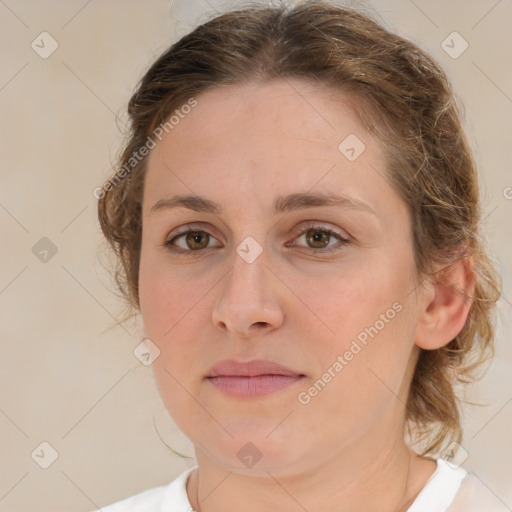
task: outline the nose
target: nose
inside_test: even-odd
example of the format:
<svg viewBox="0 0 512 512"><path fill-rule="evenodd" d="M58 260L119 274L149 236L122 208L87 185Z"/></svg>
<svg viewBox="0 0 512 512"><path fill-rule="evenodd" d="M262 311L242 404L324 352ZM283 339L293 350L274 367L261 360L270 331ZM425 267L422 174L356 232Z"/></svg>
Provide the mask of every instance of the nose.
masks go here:
<svg viewBox="0 0 512 512"><path fill-rule="evenodd" d="M221 281L217 300L213 309L212 318L214 325L233 336L235 339L242 338L246 339L259 334L269 333L280 327L284 321L283 303L279 294L283 292L279 285L279 281L268 267L264 252L254 261L249 263L235 253L233 259L233 267Z"/></svg>

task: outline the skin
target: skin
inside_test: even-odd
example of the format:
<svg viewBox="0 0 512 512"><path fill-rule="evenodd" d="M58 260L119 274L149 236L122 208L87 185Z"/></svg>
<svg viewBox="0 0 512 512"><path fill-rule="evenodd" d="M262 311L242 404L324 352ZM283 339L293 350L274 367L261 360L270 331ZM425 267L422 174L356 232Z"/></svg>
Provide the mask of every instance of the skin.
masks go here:
<svg viewBox="0 0 512 512"><path fill-rule="evenodd" d="M198 105L150 152L143 201L143 233L140 266L140 308L146 334L162 352L153 364L156 383L170 416L194 444L199 468L186 483L191 506L204 512L227 512L250 508L251 512L313 510L336 511L372 510L387 511L405 510L435 470L435 461L415 455L404 443L404 406L419 348L435 349L449 342L463 327L471 304L451 289L425 279L419 287L414 267L411 219L406 205L386 179L385 161L379 141L363 128L346 97L301 80L278 80L266 84L218 87L196 97ZM213 364L231 358L242 360L269 359L305 375L299 383L261 398L248 399L226 396L204 379ZM297 394L311 387L348 348L358 334L378 320L396 302L403 308L306 406L298 402ZM314 206L275 215L271 207L276 197L299 192L341 193L366 203L374 213L339 206ZM223 214L199 212L184 207L151 211L155 202L178 194L202 196L221 205ZM473 282L470 262L460 262L450 270L451 281L471 294ZM355 134L367 147L355 161L349 161L337 147L350 134ZM311 223L336 231L348 244L328 235L325 249L302 233L311 228ZM248 264L235 250L250 235L264 250L254 262ZM236 453L250 441L263 456L251 469L242 464ZM175 230L186 225L206 233L195 252ZM188 252L178 254L162 244L173 239L174 246Z"/></svg>

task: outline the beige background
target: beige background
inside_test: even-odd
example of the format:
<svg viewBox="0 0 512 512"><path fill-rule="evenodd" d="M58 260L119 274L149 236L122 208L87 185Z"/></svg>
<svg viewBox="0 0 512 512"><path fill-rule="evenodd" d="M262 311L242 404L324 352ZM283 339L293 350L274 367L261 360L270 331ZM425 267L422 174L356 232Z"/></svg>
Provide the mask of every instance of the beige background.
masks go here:
<svg viewBox="0 0 512 512"><path fill-rule="evenodd" d="M155 432L153 421L166 442L185 452L191 448L176 432L159 399L150 371L134 357L133 351L141 339L138 325L117 323L121 305L112 292L112 283L106 271L93 191L109 173L119 147L126 104L139 77L158 54L212 10L204 1L186 0L165 1L69 0L24 1L0 0L0 39L3 59L0 68L1 154L0 223L2 234L0 276L0 330L2 353L0 360L0 511L85 512L148 488L168 482L192 464L169 451ZM464 448L469 454L463 465L471 468L512 510L510 425L512 421L511 279L512 173L510 159L512 124L512 30L512 3L494 0L375 0L365 5L375 9L387 26L407 36L433 53L445 68L466 107L466 123L481 170L487 230L504 278L505 298L500 301L497 359L483 380L473 391L472 397L489 405L466 410ZM455 60L441 48L441 42L455 30L469 43L469 48ZM58 42L58 49L45 60L31 48L32 40L39 44L44 30ZM32 250L46 236L58 249L45 263ZM58 452L58 459L46 470L37 465L49 461L51 450L40 443L46 441ZM221 2L209 2L218 9Z"/></svg>

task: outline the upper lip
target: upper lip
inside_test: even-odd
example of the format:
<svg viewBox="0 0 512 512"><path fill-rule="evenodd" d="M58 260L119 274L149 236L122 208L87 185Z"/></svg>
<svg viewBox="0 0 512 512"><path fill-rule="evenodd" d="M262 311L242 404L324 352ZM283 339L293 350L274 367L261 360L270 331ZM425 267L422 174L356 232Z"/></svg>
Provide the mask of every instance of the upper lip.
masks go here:
<svg viewBox="0 0 512 512"><path fill-rule="evenodd" d="M254 360L246 362L240 362L232 359L221 361L212 367L206 377L209 378L219 376L243 376L248 377L264 375L274 375L297 376L303 375L279 364L268 360Z"/></svg>

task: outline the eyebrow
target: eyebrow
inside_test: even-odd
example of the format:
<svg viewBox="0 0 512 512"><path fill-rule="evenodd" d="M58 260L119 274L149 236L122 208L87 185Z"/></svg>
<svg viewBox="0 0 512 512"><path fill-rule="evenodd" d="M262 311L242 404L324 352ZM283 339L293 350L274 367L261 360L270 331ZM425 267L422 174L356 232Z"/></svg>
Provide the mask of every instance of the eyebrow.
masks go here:
<svg viewBox="0 0 512 512"><path fill-rule="evenodd" d="M335 206L352 209L369 213L377 216L376 212L367 204L358 199L343 195L329 194L314 192L303 192L277 197L273 205L273 213L276 214L294 211L310 207L331 206ZM154 204L150 211L150 214L156 211L178 208L184 208L203 213L222 214L223 210L220 205L210 200L200 196L194 195L177 195L170 198L161 199Z"/></svg>

